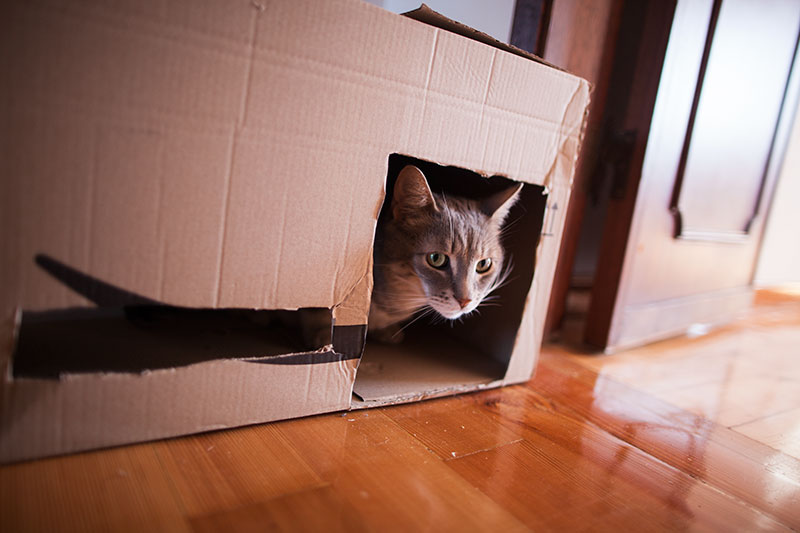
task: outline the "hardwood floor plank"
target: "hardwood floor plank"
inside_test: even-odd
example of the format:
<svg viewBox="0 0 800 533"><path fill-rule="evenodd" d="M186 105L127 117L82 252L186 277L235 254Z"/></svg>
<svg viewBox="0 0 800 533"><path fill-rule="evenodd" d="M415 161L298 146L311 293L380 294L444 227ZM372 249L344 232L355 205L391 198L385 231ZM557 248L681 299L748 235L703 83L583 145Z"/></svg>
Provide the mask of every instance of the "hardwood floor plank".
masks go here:
<svg viewBox="0 0 800 533"><path fill-rule="evenodd" d="M429 402L408 404L385 408L383 413L435 452L440 458L448 460L511 443L521 439L519 432L498 423L467 397L458 396L433 400Z"/></svg>
<svg viewBox="0 0 800 533"><path fill-rule="evenodd" d="M738 432L757 440L796 458L800 459L800 407L768 417L759 419L734 428Z"/></svg>
<svg viewBox="0 0 800 533"><path fill-rule="evenodd" d="M178 502L174 498L170 484L153 449L148 445L140 445L4 466L0 471L0 530L11 532L129 531L133 532L152 531L189 531Z"/></svg>
<svg viewBox="0 0 800 533"><path fill-rule="evenodd" d="M720 531L742 529L788 530L776 522L709 488L698 490L698 484L679 472L673 471L674 479L656 491L647 491L629 481L626 473L642 464L629 458L636 455L629 447L618 448L619 455L605 458L610 460L604 465L540 437L531 441L525 440L451 461L447 464L483 491L506 506L527 525L537 531L584 531L595 530L622 531L634 529L639 531L693 530Z"/></svg>
<svg viewBox="0 0 800 533"><path fill-rule="evenodd" d="M322 486L323 482L288 443L282 437L274 426L265 425L227 431L223 431L154 443L153 448L171 481L176 497L187 516L199 515L265 501L285 494Z"/></svg>
<svg viewBox="0 0 800 533"><path fill-rule="evenodd" d="M648 346L611 355L597 354L586 356L571 354L568 357L595 372L633 386L643 391L654 393L724 381L730 373L731 364L735 362L736 344L719 348L718 343L720 339L712 335L688 343L683 338L680 343L675 340L663 341L657 347Z"/></svg>
<svg viewBox="0 0 800 533"><path fill-rule="evenodd" d="M790 377L779 379L753 373L744 375L742 370L736 370L726 380L707 383L653 394L657 398L726 427L740 426L796 408L800 408L800 378L796 381Z"/></svg>
<svg viewBox="0 0 800 533"><path fill-rule="evenodd" d="M800 329L795 325L762 325L766 320L762 319L727 329L724 334L718 333L695 339L681 338L609 356L582 356L571 354L570 358L602 375L658 397L667 402L728 427L746 423L800 406Z"/></svg>
<svg viewBox="0 0 800 533"><path fill-rule="evenodd" d="M612 524L603 517L605 513L612 513L608 520L618 520L620 524L651 524L658 530L696 528L718 530L729 530L744 527L780 530L786 528L769 516L680 470L655 459L636 447L584 421L569 409L542 396L524 385L475 395L473 400L495 415L499 423L513 425L530 445L534 446L536 453L523 453L520 459L530 470L536 462L545 464L544 470L526 477L546 480L547 495L531 493L527 508L536 510L540 499L550 497L554 503L571 501L575 494L581 494L579 501L594 503L593 514L581 517L586 521L598 520L603 524ZM580 528L580 523L568 521L584 511L582 505L569 503L574 512L566 516L545 512L550 527ZM523 485L507 491L516 494L526 491ZM498 454L508 453L509 447L504 447Z"/></svg>
<svg viewBox="0 0 800 533"><path fill-rule="evenodd" d="M370 530L390 530L527 531L525 527L501 505L484 495L447 466L443 460L379 410L371 410L288 421L275 425L323 480L330 483L331 488L356 511Z"/></svg>
<svg viewBox="0 0 800 533"><path fill-rule="evenodd" d="M329 486L317 488L289 494L261 503L191 518L190 522L194 533L215 533L221 531L233 531L240 533L271 531L295 532L300 531L314 531L334 533L358 533L370 530L353 507L341 498L338 493Z"/></svg>
<svg viewBox="0 0 800 533"><path fill-rule="evenodd" d="M800 461L781 453L731 430L597 374L559 354L557 348L549 347L543 352L535 378L528 385L532 390L571 411L586 423L603 428L616 437L631 444L658 459L774 517L789 527L800 529Z"/></svg>

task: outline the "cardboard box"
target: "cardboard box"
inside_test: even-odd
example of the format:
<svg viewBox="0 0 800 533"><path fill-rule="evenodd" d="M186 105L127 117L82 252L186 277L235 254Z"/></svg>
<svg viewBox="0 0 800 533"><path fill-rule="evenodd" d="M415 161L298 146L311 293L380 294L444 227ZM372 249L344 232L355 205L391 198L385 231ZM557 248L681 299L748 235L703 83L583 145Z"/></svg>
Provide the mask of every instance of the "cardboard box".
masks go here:
<svg viewBox="0 0 800 533"><path fill-rule="evenodd" d="M333 411L403 402L525 381L534 370L589 92L588 83L424 9L406 18L358 1L189 1L106 3L87 0L68 2L4 2L0 8L0 56L3 73L0 151L0 390L0 460L6 462ZM382 203L402 163L446 166L442 185L478 195L511 180L527 183L510 218L517 222L504 243L515 261L513 280L499 294L501 303L455 327L420 324L401 345L364 344L371 292L373 239ZM319 308L333 325L331 343L311 352L296 349L291 330L269 310L284 310L290 322L298 308Z"/></svg>

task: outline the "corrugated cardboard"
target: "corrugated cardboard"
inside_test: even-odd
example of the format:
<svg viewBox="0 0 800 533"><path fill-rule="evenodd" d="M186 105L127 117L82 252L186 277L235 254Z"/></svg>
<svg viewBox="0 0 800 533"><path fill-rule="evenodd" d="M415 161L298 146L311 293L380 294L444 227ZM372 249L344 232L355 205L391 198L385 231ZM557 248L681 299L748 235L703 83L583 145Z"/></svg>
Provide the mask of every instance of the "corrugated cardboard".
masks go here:
<svg viewBox="0 0 800 533"><path fill-rule="evenodd" d="M189 1L106 3L19 0L0 5L0 122L0 371L0 461L10 461L344 409L411 400L526 380L534 368L589 91L587 82L531 59L432 25L453 29L452 23L423 9L414 21L357 1ZM372 244L394 157L403 156L530 184L519 207L533 233L509 240L526 281L518 282L507 307L445 339L422 327L400 346L367 345L355 397L352 389L364 344L372 282ZM291 309L314 307L332 310L333 343L308 353L250 338L250 328L203 329L216 352L204 353L186 340L196 335L189 329L166 341L173 364L160 364L124 346L143 346L107 333L127 328L130 308ZM61 331L38 368L51 372L25 371L17 340L49 338ZM94 360L81 368L63 353L92 337ZM470 178L495 186L500 179ZM121 359L134 362L123 368L114 365Z"/></svg>

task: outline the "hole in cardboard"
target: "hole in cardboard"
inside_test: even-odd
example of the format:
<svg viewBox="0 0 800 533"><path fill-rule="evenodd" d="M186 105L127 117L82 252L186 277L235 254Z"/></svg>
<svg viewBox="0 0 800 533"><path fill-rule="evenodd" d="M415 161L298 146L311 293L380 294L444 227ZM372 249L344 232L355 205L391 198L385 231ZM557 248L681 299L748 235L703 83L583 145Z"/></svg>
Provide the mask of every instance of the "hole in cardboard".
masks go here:
<svg viewBox="0 0 800 533"><path fill-rule="evenodd" d="M309 326L316 328L317 353L330 343L332 316L330 309L302 309L298 311L269 311L238 309L198 309L153 305L137 305L120 307L75 308L54 311L24 312L12 361L14 377L58 378L62 374L97 372L116 372L139 373L144 371L179 367L218 359L245 359L257 362L269 362L281 356L312 352L304 338L314 338L314 333L304 335L303 328Z"/></svg>
<svg viewBox="0 0 800 533"><path fill-rule="evenodd" d="M504 378L509 363L534 273L536 252L541 234L547 197L543 186L524 184L519 199L506 218L502 241L507 259L512 261L513 269L506 284L494 292L496 305L479 307L479 311L455 322L422 318L405 328L405 339L399 344L384 344L368 338L355 383L356 401L383 403L470 389ZM398 154L389 157L385 200L379 218L379 225L389 217L394 185L400 170L408 164L414 164L425 174L434 192L476 199L486 197L513 184L512 180L498 176L487 178L466 169L441 165Z"/></svg>

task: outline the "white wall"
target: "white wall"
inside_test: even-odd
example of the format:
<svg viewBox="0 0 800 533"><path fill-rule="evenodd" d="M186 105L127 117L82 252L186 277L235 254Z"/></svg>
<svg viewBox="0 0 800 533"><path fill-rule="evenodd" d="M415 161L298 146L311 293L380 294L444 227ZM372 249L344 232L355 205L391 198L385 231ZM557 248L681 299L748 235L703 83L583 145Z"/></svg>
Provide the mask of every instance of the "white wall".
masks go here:
<svg viewBox="0 0 800 533"><path fill-rule="evenodd" d="M508 43L510 36L515 4L515 0L366 0L369 2L396 13L408 12L417 8L424 3L434 10L452 19L488 34L501 41Z"/></svg>
<svg viewBox="0 0 800 533"><path fill-rule="evenodd" d="M800 111L796 116L768 220L755 278L756 285L761 286L793 285L800 284Z"/></svg>

